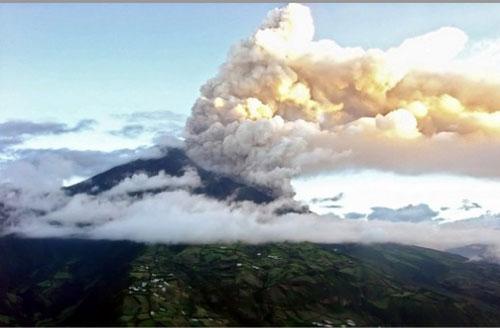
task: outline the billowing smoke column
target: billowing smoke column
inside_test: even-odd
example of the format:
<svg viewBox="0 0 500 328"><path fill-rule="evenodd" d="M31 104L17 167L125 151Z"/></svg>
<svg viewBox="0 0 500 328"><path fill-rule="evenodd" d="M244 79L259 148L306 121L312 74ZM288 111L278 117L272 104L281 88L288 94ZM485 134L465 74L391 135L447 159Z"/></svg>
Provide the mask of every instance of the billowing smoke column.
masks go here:
<svg viewBox="0 0 500 328"><path fill-rule="evenodd" d="M481 53L476 46L468 59L456 59L467 43L467 36L459 29L448 27L404 41L400 46L383 51L378 49L344 48L330 40L313 41L314 27L308 7L291 4L284 8L273 10L255 34L234 47L216 77L205 84L194 106L186 128L187 151L195 160L211 169L242 178L252 183L267 186L279 193L291 193L289 179L296 174L349 167L372 168L397 171L402 173L445 172L495 177L500 176L500 88L495 79L499 76L492 56Z"/></svg>

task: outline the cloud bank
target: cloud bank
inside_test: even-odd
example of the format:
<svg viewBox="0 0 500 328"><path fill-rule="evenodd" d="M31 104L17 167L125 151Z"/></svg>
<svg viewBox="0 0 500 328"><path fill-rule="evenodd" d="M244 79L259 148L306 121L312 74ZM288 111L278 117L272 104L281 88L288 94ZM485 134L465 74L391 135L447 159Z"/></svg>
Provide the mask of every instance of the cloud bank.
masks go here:
<svg viewBox="0 0 500 328"><path fill-rule="evenodd" d="M313 213L295 213L277 214L275 210L292 201L283 197L265 205L258 205L252 202L221 201L191 192L200 182L196 172L188 170L182 177L168 176L161 172L155 176L147 177L140 173L126 179L110 190L99 195L80 194L70 197L62 193L20 193L13 190L3 190L1 211L8 214L2 223L2 234L13 233L28 237L71 237L118 240L125 239L142 242L181 243L247 242L254 243L289 241L295 242L306 241L322 243L335 243L354 242L358 243L391 242L418 245L442 250L473 244L488 244L490 253L500 255L500 228L498 217L490 217L484 222L477 224L471 221L466 224L438 224L429 220L416 222L412 220L395 221L382 215L378 218L349 220L333 215L317 215ZM424 206L414 206L403 210L416 212ZM159 188L164 188L162 192L154 192ZM491 223L496 222L496 226L492 228Z"/></svg>
<svg viewBox="0 0 500 328"><path fill-rule="evenodd" d="M288 179L296 175L346 168L372 168L410 174L441 172L498 178L500 174L500 111L499 56L495 43L481 46L473 45L465 59L459 57L467 45L468 36L458 28L447 27L406 40L396 47L385 50L342 47L332 40L313 40L314 24L308 8L297 3L271 11L262 25L253 35L233 47L217 76L207 82L202 88L186 126L186 144L191 157L207 168L235 176L241 176L249 182L273 188L277 194L289 194L293 192Z"/></svg>

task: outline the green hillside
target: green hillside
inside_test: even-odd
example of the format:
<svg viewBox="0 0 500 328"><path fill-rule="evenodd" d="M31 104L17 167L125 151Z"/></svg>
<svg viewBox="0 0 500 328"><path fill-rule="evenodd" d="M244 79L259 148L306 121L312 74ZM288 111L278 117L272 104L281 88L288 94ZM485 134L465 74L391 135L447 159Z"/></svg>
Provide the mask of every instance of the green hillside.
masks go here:
<svg viewBox="0 0 500 328"><path fill-rule="evenodd" d="M423 248L391 244L375 245L322 245L307 243L286 243L252 246L239 244L199 246L144 245L127 242L71 240L34 240L3 238L0 242L0 325L139 325L153 326L290 325L302 326L429 325L500 325L500 266L484 262L475 263L458 256Z"/></svg>

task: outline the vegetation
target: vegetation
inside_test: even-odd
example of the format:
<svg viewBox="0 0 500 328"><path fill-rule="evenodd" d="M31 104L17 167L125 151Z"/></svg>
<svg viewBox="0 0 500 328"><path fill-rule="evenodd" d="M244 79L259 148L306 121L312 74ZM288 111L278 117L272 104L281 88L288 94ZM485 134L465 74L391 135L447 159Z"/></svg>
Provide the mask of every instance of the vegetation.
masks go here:
<svg viewBox="0 0 500 328"><path fill-rule="evenodd" d="M185 245L147 245L124 242L70 240L32 240L5 238L0 241L0 325L65 325L186 326L284 325L301 326L430 325L500 325L500 266L484 262L468 262L462 257L423 248L391 244L371 245L322 245L307 243L283 243L251 246L242 244L189 246Z"/></svg>

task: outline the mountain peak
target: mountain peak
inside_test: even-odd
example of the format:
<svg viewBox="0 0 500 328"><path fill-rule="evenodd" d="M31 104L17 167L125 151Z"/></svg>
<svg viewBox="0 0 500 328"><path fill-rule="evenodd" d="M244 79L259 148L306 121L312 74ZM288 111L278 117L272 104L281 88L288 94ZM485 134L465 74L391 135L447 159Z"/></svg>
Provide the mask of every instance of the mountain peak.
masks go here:
<svg viewBox="0 0 500 328"><path fill-rule="evenodd" d="M166 174L172 176L179 177L185 174L187 170L192 169L197 173L201 181L201 186L195 188L192 193L199 194L203 194L209 197L221 200L250 201L259 204L268 203L276 199L271 190L260 187L252 186L240 181L236 178L222 175L203 169L188 157L183 149L179 148L168 148L162 157L142 159L138 159L128 163L117 166L77 184L64 188L69 195L84 193L93 195L97 195L114 187L125 179L137 174L143 173L150 177L160 174L162 171ZM160 192L165 189L160 189L155 192Z"/></svg>

